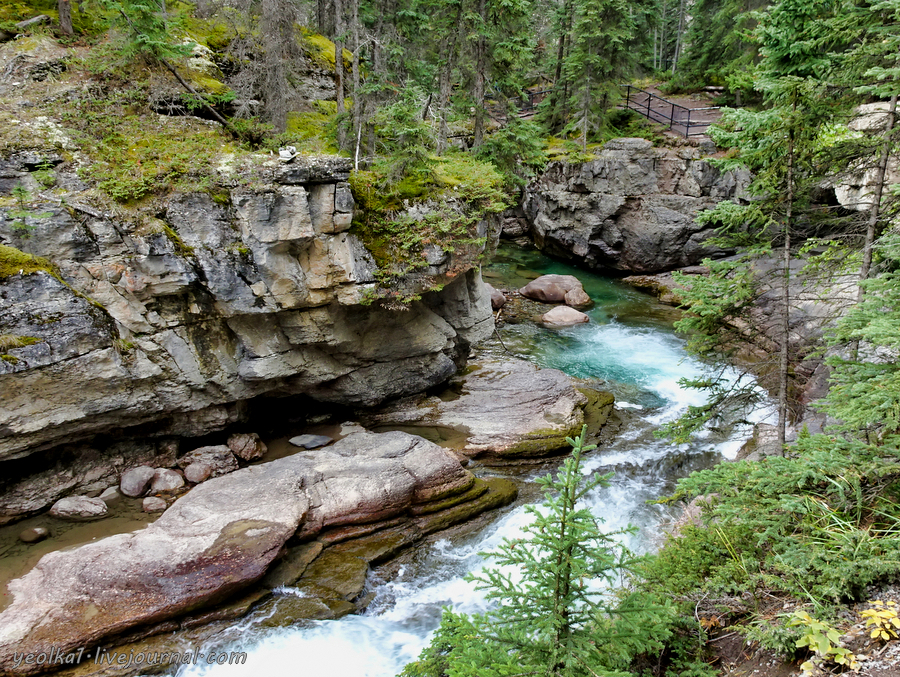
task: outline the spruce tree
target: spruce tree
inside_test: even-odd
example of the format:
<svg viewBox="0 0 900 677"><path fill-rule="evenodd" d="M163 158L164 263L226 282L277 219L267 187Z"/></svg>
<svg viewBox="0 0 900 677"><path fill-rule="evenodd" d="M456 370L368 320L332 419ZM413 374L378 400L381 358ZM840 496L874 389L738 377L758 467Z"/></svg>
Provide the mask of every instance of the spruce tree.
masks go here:
<svg viewBox="0 0 900 677"><path fill-rule="evenodd" d="M484 677L490 675L528 675L566 676L623 674L634 654L646 649L665 633L663 621L670 609L639 593L613 593L612 589L640 560L618 542L631 529L602 533L597 520L583 504L586 494L607 483L608 476L582 474L582 454L595 446L584 446L586 426L579 437L567 440L574 449L555 476L538 479L545 496L544 504L525 508L534 518L522 538L506 539L492 557L495 565L470 578L496 606L489 612L469 616L446 611L436 637L417 662L408 665L403 674L409 677Z"/></svg>

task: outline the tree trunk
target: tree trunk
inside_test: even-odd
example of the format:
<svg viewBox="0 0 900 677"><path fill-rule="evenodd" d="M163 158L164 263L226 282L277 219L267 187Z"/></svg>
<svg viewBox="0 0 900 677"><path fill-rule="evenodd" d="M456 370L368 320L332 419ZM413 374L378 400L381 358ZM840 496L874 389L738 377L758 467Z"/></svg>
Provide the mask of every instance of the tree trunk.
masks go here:
<svg viewBox="0 0 900 677"><path fill-rule="evenodd" d="M61 31L67 35L73 35L74 31L73 30L71 8L70 0L58 0L58 10L60 27Z"/></svg>
<svg viewBox="0 0 900 677"><path fill-rule="evenodd" d="M443 65L439 77L439 88L438 113L440 117L439 131L437 143L437 152L439 156L446 150L448 144L449 130L447 119L449 101L452 87L452 74L456 64L457 43L462 32L463 14L462 1L457 4L457 12L449 37L445 40Z"/></svg>
<svg viewBox="0 0 900 677"><path fill-rule="evenodd" d="M795 123L793 119L789 123L786 181L786 207L783 232L781 297L779 376L778 411L778 443L783 456L784 452L788 414L790 316L790 265L791 255L790 251L794 201ZM796 91L792 107L792 119L796 116Z"/></svg>
<svg viewBox="0 0 900 677"><path fill-rule="evenodd" d="M345 104L344 68L343 55L344 44L343 39L343 5L342 0L334 0L335 14L334 18L335 26L335 71L336 105L337 116L340 118L346 113ZM339 148L344 149L346 145L346 130L342 120L339 120L337 127L337 142Z"/></svg>
<svg viewBox="0 0 900 677"><path fill-rule="evenodd" d="M685 10L686 0L681 0L679 6L679 18L675 49L673 57L672 72L674 74L679 60L683 42L683 38L685 18Z"/></svg>
<svg viewBox="0 0 900 677"><path fill-rule="evenodd" d="M352 75L353 123L352 128L355 141L355 168L358 169L358 162L362 132L362 113L363 103L360 90L360 50L359 27L359 0L351 0L352 44L353 57L352 66Z"/></svg>
<svg viewBox="0 0 900 677"><path fill-rule="evenodd" d="M476 43L476 67L474 87L475 114L473 136L473 144L476 149L482 145L483 140L485 117L485 94L486 72L486 42L485 33L487 29L485 15L485 0L479 0L477 11L480 18L479 34Z"/></svg>

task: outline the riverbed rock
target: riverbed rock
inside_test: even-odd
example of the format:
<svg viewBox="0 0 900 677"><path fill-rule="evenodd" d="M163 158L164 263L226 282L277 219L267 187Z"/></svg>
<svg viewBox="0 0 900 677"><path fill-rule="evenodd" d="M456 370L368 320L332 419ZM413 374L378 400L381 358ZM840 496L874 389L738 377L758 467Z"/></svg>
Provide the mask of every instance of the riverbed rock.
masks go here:
<svg viewBox="0 0 900 677"><path fill-rule="evenodd" d="M171 505L154 523L134 533L112 536L71 549L46 554L28 574L8 584L13 601L0 615L0 671L27 675L35 666L14 665L13 654L57 650L64 652L101 641L107 637L140 625L158 622L222 599L261 577L291 535L313 536L327 526L370 522L403 514L420 502L442 499L466 491L474 480L449 451L418 437L399 432L353 434L327 447L248 467L205 482ZM354 586L334 584L350 596L369 565L358 557L351 577Z"/></svg>
<svg viewBox="0 0 900 677"><path fill-rule="evenodd" d="M567 306L559 306L549 311L541 316L541 320L543 324L549 327L566 327L589 322L590 318L586 314Z"/></svg>
<svg viewBox="0 0 900 677"><path fill-rule="evenodd" d="M584 294L581 282L574 276L568 275L550 274L541 276L519 289L519 293L524 297L548 303L567 303L566 296L570 291L579 290ZM582 298L579 296L573 296L573 300ZM588 296L588 303L591 301Z"/></svg>
<svg viewBox="0 0 900 677"><path fill-rule="evenodd" d="M211 465L202 461L194 461L186 466L184 469L184 478L191 483L198 484L205 481L211 477L213 469Z"/></svg>
<svg viewBox="0 0 900 677"><path fill-rule="evenodd" d="M109 507L117 504L123 499L123 495L117 487L108 487L97 497L101 500Z"/></svg>
<svg viewBox="0 0 900 677"><path fill-rule="evenodd" d="M707 241L715 232L716 224L698 224L695 219L697 214L723 200L743 197L750 178L747 171L722 172L705 159L697 148L684 147L673 149L655 148L645 139L614 139L607 143L596 159L583 163L554 162L549 164L543 174L526 188L523 208L536 245L547 253L594 269L619 272L653 273L698 263L704 258L721 256L728 253Z"/></svg>
<svg viewBox="0 0 900 677"><path fill-rule="evenodd" d="M306 449L313 449L324 446L332 442L333 438L323 435L306 434L293 437L288 441L292 445Z"/></svg>
<svg viewBox="0 0 900 677"><path fill-rule="evenodd" d="M120 480L120 491L126 496L134 498L143 496L147 493L154 478L156 470L148 466L140 466L128 470L123 473Z"/></svg>
<svg viewBox="0 0 900 677"><path fill-rule="evenodd" d="M163 498L155 496L148 496L142 500L142 511L148 513L153 513L164 512L167 507L167 503Z"/></svg>
<svg viewBox="0 0 900 677"><path fill-rule="evenodd" d="M161 469L156 469L150 489L151 493L169 492L180 488L184 486L184 479L180 473L171 469Z"/></svg>
<svg viewBox="0 0 900 677"><path fill-rule="evenodd" d="M260 459L265 455L267 448L256 433L244 433L233 435L229 437L227 444L235 456L245 461L251 461Z"/></svg>
<svg viewBox="0 0 900 677"><path fill-rule="evenodd" d="M465 374L451 379L450 388L445 397L409 398L367 414L365 420L368 425L401 425L454 431L460 439L458 450L467 455L512 458L544 455L567 447L566 437L580 434L587 398L576 389L576 380L557 370L540 368L524 360L486 358L471 365Z"/></svg>
<svg viewBox="0 0 900 677"><path fill-rule="evenodd" d="M494 311L498 310L506 304L507 300L505 295L491 285L486 283L485 285L490 295L491 302L491 306Z"/></svg>
<svg viewBox="0 0 900 677"><path fill-rule="evenodd" d="M50 536L50 531L44 527L31 527L20 532L18 537L20 541L30 544L39 542L46 539Z"/></svg>
<svg viewBox="0 0 900 677"><path fill-rule="evenodd" d="M106 503L98 498L92 498L85 496L74 496L61 499L52 506L49 512L51 516L68 521L91 521L105 517L108 511Z"/></svg>
<svg viewBox="0 0 900 677"><path fill-rule="evenodd" d="M201 462L210 467L211 471L210 477L218 477L232 472L238 469L238 463L230 448L225 445L214 445L197 448L178 459L178 466L183 469L196 462Z"/></svg>

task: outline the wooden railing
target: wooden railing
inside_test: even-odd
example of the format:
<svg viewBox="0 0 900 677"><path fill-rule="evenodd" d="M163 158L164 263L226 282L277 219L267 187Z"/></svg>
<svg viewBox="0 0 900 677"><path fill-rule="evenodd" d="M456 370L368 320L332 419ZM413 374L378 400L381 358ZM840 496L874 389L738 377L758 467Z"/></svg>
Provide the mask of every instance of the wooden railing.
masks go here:
<svg viewBox="0 0 900 677"><path fill-rule="evenodd" d="M624 107L637 112L654 122L668 125L669 129L681 134L686 137L703 134L709 126L715 122L718 116L719 107L688 108L662 98L655 94L630 85L623 85L626 91Z"/></svg>

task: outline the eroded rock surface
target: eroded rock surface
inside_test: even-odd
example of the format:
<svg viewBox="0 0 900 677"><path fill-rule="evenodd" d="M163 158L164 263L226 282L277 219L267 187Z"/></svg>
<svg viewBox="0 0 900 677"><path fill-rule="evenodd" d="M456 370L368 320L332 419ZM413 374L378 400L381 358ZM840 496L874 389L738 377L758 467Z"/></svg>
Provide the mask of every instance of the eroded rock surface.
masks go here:
<svg viewBox="0 0 900 677"><path fill-rule="evenodd" d="M538 247L554 256L577 261L594 269L641 273L657 272L698 263L705 257L722 254L721 250L705 242L714 230L714 224L702 225L695 222L698 211L710 208L720 201L741 195L749 182L749 174L730 172L722 173L703 158L697 148L658 149L645 139L614 139L606 144L598 158L584 164L551 163L541 177L527 188L524 211L531 224L531 233Z"/></svg>
<svg viewBox="0 0 900 677"><path fill-rule="evenodd" d="M464 440L459 450L470 456L530 457L542 455L567 447L565 437L579 434L584 420L584 408L589 401L576 387L576 381L559 370L540 368L527 361L513 359L485 359L472 364L464 375L455 377L450 384L450 393L446 397L410 398L381 409L366 419L372 424L448 428L460 433Z"/></svg>
<svg viewBox="0 0 900 677"><path fill-rule="evenodd" d="M215 601L260 578L290 536L297 532L312 537L325 527L370 522L407 513L413 506L467 492L475 481L449 451L418 437L397 432L381 434L355 433L325 448L249 467L201 484L175 503L155 522L141 531L109 537L77 548L45 555L32 571L9 585L14 601L0 616L0 669L21 675L37 668L33 665L13 666L13 652L64 651L88 645L135 626L158 622Z"/></svg>

